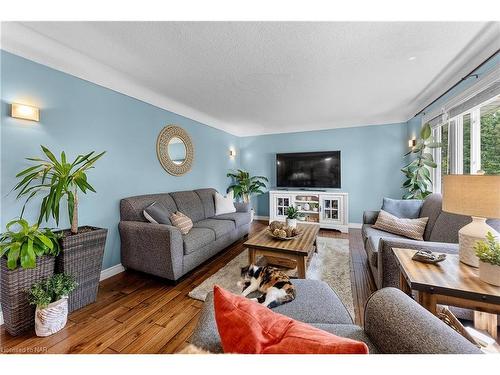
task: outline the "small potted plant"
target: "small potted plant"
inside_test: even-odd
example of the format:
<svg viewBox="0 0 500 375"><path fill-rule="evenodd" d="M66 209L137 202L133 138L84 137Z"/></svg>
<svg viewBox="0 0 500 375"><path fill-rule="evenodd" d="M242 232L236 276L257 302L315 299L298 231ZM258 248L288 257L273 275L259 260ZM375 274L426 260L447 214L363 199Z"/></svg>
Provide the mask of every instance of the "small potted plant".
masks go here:
<svg viewBox="0 0 500 375"><path fill-rule="evenodd" d="M478 241L474 247L476 254L479 259L479 278L485 282L496 286L500 286L500 244L491 232L487 232L486 241Z"/></svg>
<svg viewBox="0 0 500 375"><path fill-rule="evenodd" d="M263 189L267 188L265 182L268 182L268 178L261 176L250 176L249 172L239 169L237 171L228 173L226 177L231 177L233 180L233 184L228 187L227 192L233 191L235 199L242 199L244 203L250 203L250 199L252 195L264 194ZM253 222L254 215L254 211L252 207L251 212L251 219Z"/></svg>
<svg viewBox="0 0 500 375"><path fill-rule="evenodd" d="M296 228L297 224L297 218L301 216L298 209L293 206L289 206L287 209L286 213L287 215L286 221L286 225L291 228Z"/></svg>
<svg viewBox="0 0 500 375"><path fill-rule="evenodd" d="M36 335L42 337L49 336L61 330L66 325L68 313L68 295L76 288L77 284L72 276L64 274L55 274L51 277L32 285L28 292L28 299L30 304L36 306L35 317L35 329Z"/></svg>
<svg viewBox="0 0 500 375"><path fill-rule="evenodd" d="M6 231L0 235L0 282L2 287L0 302L6 329L11 335L15 336L33 327L34 308L30 306L24 291L34 283L50 276L54 273L55 258L59 253L58 235L53 233L50 229L39 229L37 224L31 225L24 219L10 221L6 226Z"/></svg>
<svg viewBox="0 0 500 375"><path fill-rule="evenodd" d="M99 279L107 234L107 229L90 226L78 226L78 192L85 194L89 191L95 192L94 188L90 185L87 179L87 172L94 167L95 162L103 156L105 152L97 154L91 152L85 155L78 155L74 161L68 161L64 152L61 153L59 161L48 148L41 146L46 159L34 158L26 158L36 164L18 173L16 177L22 180L14 188L18 193L17 198L27 196L23 209L30 200L38 194L47 194L42 198L38 222L47 221L52 217L58 226L60 215L61 200L66 199L67 203L67 211L72 228L61 231L61 252L56 261L56 272L72 274L79 286L69 297L69 310L70 312L96 301Z"/></svg>

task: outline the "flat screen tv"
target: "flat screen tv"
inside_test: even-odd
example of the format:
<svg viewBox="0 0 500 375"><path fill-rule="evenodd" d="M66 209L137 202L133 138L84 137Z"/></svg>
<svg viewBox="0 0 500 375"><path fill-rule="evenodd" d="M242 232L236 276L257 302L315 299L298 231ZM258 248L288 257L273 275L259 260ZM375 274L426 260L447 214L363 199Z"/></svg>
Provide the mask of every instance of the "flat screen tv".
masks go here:
<svg viewBox="0 0 500 375"><path fill-rule="evenodd" d="M293 153L282 153L276 155L277 186L283 188L341 188L341 166L340 151L323 151L321 152Z"/></svg>

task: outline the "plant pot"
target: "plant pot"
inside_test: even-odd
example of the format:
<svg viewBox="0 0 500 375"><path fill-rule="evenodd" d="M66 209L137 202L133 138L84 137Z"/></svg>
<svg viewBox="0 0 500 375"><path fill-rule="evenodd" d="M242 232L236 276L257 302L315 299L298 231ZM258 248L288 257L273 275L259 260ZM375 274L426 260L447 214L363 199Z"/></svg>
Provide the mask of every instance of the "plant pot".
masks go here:
<svg viewBox="0 0 500 375"><path fill-rule="evenodd" d="M54 273L55 262L55 258L50 256L43 256L36 259L36 268L28 269L18 268L10 271L7 267L7 260L3 257L0 262L0 273L1 295L0 300L5 328L10 335L16 336L34 327L35 306L30 305L27 296L27 290L35 283L51 277Z"/></svg>
<svg viewBox="0 0 500 375"><path fill-rule="evenodd" d="M60 241L61 247L61 252L56 261L56 273L64 273L73 276L78 285L68 298L68 311L71 312L96 301L104 252L107 233L107 229L86 226L79 228L78 234L71 234L69 230L63 231L63 236Z"/></svg>
<svg viewBox="0 0 500 375"><path fill-rule="evenodd" d="M255 213L254 209L252 208L250 211L251 217L251 221L249 222L253 222L254 221Z"/></svg>
<svg viewBox="0 0 500 375"><path fill-rule="evenodd" d="M500 266L488 263L481 261L479 261L479 278L483 281L490 284L497 286L500 286Z"/></svg>
<svg viewBox="0 0 500 375"><path fill-rule="evenodd" d="M68 310L68 297L64 297L56 301L51 303L45 308L36 307L35 316L35 331L37 336L42 337L50 336L64 328L67 322Z"/></svg>
<svg viewBox="0 0 500 375"><path fill-rule="evenodd" d="M297 219L291 219L287 218L286 221L286 225L291 228L296 228L297 224Z"/></svg>

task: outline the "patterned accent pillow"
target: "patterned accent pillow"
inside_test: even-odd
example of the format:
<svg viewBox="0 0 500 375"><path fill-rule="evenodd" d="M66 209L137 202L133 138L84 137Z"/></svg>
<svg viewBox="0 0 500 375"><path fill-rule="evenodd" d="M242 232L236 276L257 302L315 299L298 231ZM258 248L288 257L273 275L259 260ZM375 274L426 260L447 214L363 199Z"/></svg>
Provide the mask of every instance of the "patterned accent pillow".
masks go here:
<svg viewBox="0 0 500 375"><path fill-rule="evenodd" d="M428 217L413 219L399 218L381 209L375 224L374 223L373 228L379 229L387 232L404 236L412 239L419 240L423 240L423 236L428 219Z"/></svg>
<svg viewBox="0 0 500 375"><path fill-rule="evenodd" d="M170 216L170 220L172 223L172 225L179 229L183 235L186 235L190 231L193 226L193 223L191 219L187 216L181 212L177 211L176 213L172 213Z"/></svg>

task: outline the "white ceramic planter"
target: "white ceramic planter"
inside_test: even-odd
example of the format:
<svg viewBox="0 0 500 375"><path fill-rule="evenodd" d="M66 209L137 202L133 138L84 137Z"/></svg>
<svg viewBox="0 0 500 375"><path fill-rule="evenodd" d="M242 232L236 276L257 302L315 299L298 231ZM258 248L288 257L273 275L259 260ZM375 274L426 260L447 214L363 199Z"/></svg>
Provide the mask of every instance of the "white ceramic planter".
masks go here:
<svg viewBox="0 0 500 375"><path fill-rule="evenodd" d="M253 208L252 208L250 212L251 214L251 222L255 221L254 220L255 212Z"/></svg>
<svg viewBox="0 0 500 375"><path fill-rule="evenodd" d="M49 304L46 308L40 309L37 306L35 313L35 331L37 336L42 337L50 336L64 328L67 322L68 310L68 297L64 297L59 300Z"/></svg>
<svg viewBox="0 0 500 375"><path fill-rule="evenodd" d="M480 261L479 262L479 278L483 281L490 284L497 286L500 286L500 266Z"/></svg>
<svg viewBox="0 0 500 375"><path fill-rule="evenodd" d="M296 228L297 224L297 219L291 219L287 218L286 221L286 225L291 228Z"/></svg>

